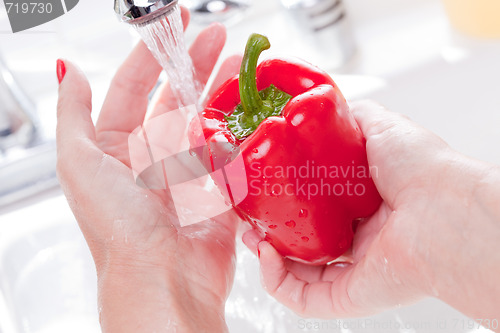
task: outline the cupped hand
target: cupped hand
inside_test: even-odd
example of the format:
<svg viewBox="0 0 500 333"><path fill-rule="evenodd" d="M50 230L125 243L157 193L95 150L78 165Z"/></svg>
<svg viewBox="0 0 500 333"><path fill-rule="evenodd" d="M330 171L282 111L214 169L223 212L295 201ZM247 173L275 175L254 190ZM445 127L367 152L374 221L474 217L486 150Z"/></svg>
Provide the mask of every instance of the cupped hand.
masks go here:
<svg viewBox="0 0 500 333"><path fill-rule="evenodd" d="M327 318L371 315L393 307L412 303L426 296L440 297L470 315L484 315L494 313L480 310L498 307L493 297L483 292L482 305L474 308L474 293L480 294L477 289L478 279L472 275L470 267L481 269L480 263L484 265L485 273L499 261L497 256L489 262L480 254L487 246L496 247L494 238L500 236L499 224L490 223L488 216L495 216L477 205L477 184L484 184L484 176L494 168L469 159L455 152L440 138L401 115L393 113L374 103L364 102L352 104L352 111L366 139L367 154L374 181L384 201L376 213L359 224L350 252L336 262L326 266L310 266L282 258L273 247L252 230L244 234L243 241L259 257L263 284L267 291L279 301L302 316ZM494 275L483 274L483 283L497 289ZM459 300L455 295L464 288L470 290ZM477 221L475 227L470 221ZM499 199L497 185L496 198Z"/></svg>
<svg viewBox="0 0 500 333"><path fill-rule="evenodd" d="M147 123L146 114L149 102L148 95L157 82L161 69L144 43L140 42L120 68L113 79L95 127L91 118L91 89L83 73L69 61L65 61L66 74L59 87L57 136L58 158L58 173L62 187L92 253L98 273L101 324L104 331L122 332L153 331L160 327L208 327L219 324L223 326L224 304L231 287L234 273L235 248L234 239L239 219L230 211L213 219L181 228L175 221L167 190L150 190L137 185L132 172L128 146L128 138L136 128ZM199 83L206 84L225 42L225 28L215 23L199 34L189 51ZM167 85L158 90L151 118L169 111L176 105ZM231 57L223 63L214 83L214 87L239 70L240 57ZM193 200L200 200L213 194L200 188L191 194ZM171 124L163 130L166 142L179 139L168 135L180 124ZM190 15L183 9L183 20L186 26Z"/></svg>

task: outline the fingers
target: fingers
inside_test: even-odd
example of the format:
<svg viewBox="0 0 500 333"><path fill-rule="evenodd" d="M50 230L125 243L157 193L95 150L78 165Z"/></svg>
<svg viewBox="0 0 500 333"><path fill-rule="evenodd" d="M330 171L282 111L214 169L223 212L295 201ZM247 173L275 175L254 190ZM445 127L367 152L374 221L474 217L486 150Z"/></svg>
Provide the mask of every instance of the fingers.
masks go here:
<svg viewBox="0 0 500 333"><path fill-rule="evenodd" d="M189 53L192 59L196 75L197 80L204 85L206 84L211 74L221 52L226 41L226 29L221 23L213 23L199 34L189 50Z"/></svg>
<svg viewBox="0 0 500 333"><path fill-rule="evenodd" d="M299 264L292 269L287 266L286 259L282 258L268 242L261 242L259 246L262 282L264 287L275 299L301 316L321 318L331 318L364 315L370 312L365 309L357 307L353 302L350 296L351 288L351 277L356 266L349 264L334 264L322 267L307 267L303 264ZM301 270L308 269L322 270L321 278L314 282L308 282L300 278Z"/></svg>
<svg viewBox="0 0 500 333"><path fill-rule="evenodd" d="M366 138L380 134L389 129L397 125L402 121L408 121L400 114L391 112L384 108L383 106L372 101L362 101L360 102L355 102L350 104L352 113L354 116L361 130Z"/></svg>
<svg viewBox="0 0 500 333"><path fill-rule="evenodd" d="M375 185L382 197L391 207L395 207L401 198L415 189L415 185L422 186L427 183L431 187L439 182L443 169L442 157L450 150L449 146L440 138L428 130L413 122L403 115L387 111L382 107L372 102L359 102L351 105L351 110L366 139L366 148L368 160Z"/></svg>
<svg viewBox="0 0 500 333"><path fill-rule="evenodd" d="M256 230L252 229L247 231L243 234L242 239L243 242L249 249L254 255L259 256L258 250L258 246L262 239L261 237Z"/></svg>
<svg viewBox="0 0 500 333"><path fill-rule="evenodd" d="M331 318L339 313L334 312L331 296L331 282L321 280L311 283L304 280L299 277L301 271L296 269L301 265L301 269L307 269L305 264L298 264L292 272L287 265L287 260L280 256L273 246L267 242L261 242L259 246L262 284L271 296L284 305L300 315L309 317L324 318ZM324 269L321 267L314 267L310 269L319 271Z"/></svg>
<svg viewBox="0 0 500 333"><path fill-rule="evenodd" d="M99 163L102 154L96 146L95 141L95 129L91 117L91 92L89 84L83 73L74 65L70 61L65 61L66 73L59 87L59 96L57 108L57 125L56 134L58 159L57 160L57 166L58 176L64 189L68 184L72 184L89 182L91 176L85 166L91 166Z"/></svg>
<svg viewBox="0 0 500 333"><path fill-rule="evenodd" d="M412 121L406 116L402 114L389 111L379 104L372 101L355 102L350 104L352 113L360 128L368 142L373 141L380 144L382 140L391 140L390 143L409 152L413 148L421 148L427 144L431 146L440 147L447 146L444 141L428 130L416 123Z"/></svg>
<svg viewBox="0 0 500 333"><path fill-rule="evenodd" d="M267 242L260 242L259 247L262 284L269 294L274 297L278 301L298 314L307 316L322 317L326 315L318 304L324 302L320 298L311 302L311 297L318 297L321 295L314 295L319 291L323 294L329 295L328 286L327 282L318 281L314 283L309 283L299 278L287 265L287 261L276 251L272 245ZM331 314L331 310L327 313Z"/></svg>
<svg viewBox="0 0 500 333"><path fill-rule="evenodd" d="M400 286L392 282L391 272L381 253L372 253L354 264L341 262L323 266L313 266L291 261L282 257L269 242L262 241L252 232L247 232L243 237L244 242L253 252L257 243L261 271L262 283L267 292L281 303L302 316L321 318L335 318L370 315L385 310L393 304L405 302ZM379 237L370 244L376 249L380 249Z"/></svg>
<svg viewBox="0 0 500 333"><path fill-rule="evenodd" d="M230 78L239 73L240 68L242 59L242 55L234 55L227 58L222 64L210 87L209 93L206 94L209 99L217 89L226 81Z"/></svg>
<svg viewBox="0 0 500 333"><path fill-rule="evenodd" d="M381 229L383 228L392 212L390 208L386 203L382 203L382 204L376 213L369 218L364 220L359 223L358 227L354 236L352 248L352 255L355 262L359 262L366 254L368 250L372 243L378 235Z"/></svg>
<svg viewBox="0 0 500 333"><path fill-rule="evenodd" d="M161 67L157 62L145 44L141 41L134 49L119 69L112 82L101 111L97 125L98 131L117 131L129 133L142 124L147 109L148 101L148 95L155 84L161 71Z"/></svg>
<svg viewBox="0 0 500 333"><path fill-rule="evenodd" d="M321 281L323 276L325 266L321 266L309 265L288 259L284 259L284 263L286 270L291 272L299 279L310 283L314 282ZM243 234L242 239L243 243L249 248L251 252L260 257L259 249L259 245L263 240L262 238L256 230L253 229L248 231Z"/></svg>
<svg viewBox="0 0 500 333"><path fill-rule="evenodd" d="M90 166L98 163L103 154L97 148L95 144L95 129L91 117L91 92L89 84L83 73L74 65L70 61L65 61L66 70L66 74L59 87L59 96L57 110L57 144L58 160L57 164L58 174L64 189L66 185L75 183L88 182L92 178L85 166Z"/></svg>
<svg viewBox="0 0 500 333"><path fill-rule="evenodd" d="M142 124L147 110L149 94L157 81L162 69L154 57L142 40L138 44L120 67L112 82L101 111L97 125L97 131L116 131L129 133ZM184 26L185 28L189 21L189 11L181 6L181 14Z"/></svg>
<svg viewBox="0 0 500 333"><path fill-rule="evenodd" d="M57 137L58 143L63 147L67 146L69 141L77 138L84 139L95 140L95 132L93 123L90 115L92 107L91 103L92 97L89 83L82 72L74 65L65 59L66 73L59 87L59 94L57 110Z"/></svg>
<svg viewBox="0 0 500 333"><path fill-rule="evenodd" d="M180 6L181 12L181 17L182 19L184 31L186 29L189 24L190 20L190 13L188 9L182 5Z"/></svg>
<svg viewBox="0 0 500 333"><path fill-rule="evenodd" d="M258 246L258 250L261 268L262 282L267 291L281 302L289 303L287 299L291 290L303 288L303 284L296 284L300 282L290 273L289 273L285 264L285 260L276 250L271 244L265 241L261 241Z"/></svg>
<svg viewBox="0 0 500 333"><path fill-rule="evenodd" d="M289 300L290 294L298 294L295 290L305 287L305 282L298 279L290 272L286 264L286 259L279 254L271 244L263 240L256 230L252 229L244 233L242 239L243 243L250 249L250 251L258 256L260 261L262 283L265 289L280 302L293 309L295 304L300 302L300 299Z"/></svg>
<svg viewBox="0 0 500 333"><path fill-rule="evenodd" d="M270 243L264 241L257 231L252 229L244 233L242 239L245 245L255 254L259 256L262 281L265 290L278 301L300 315L308 317L327 318L370 315L397 301L397 288L388 285L386 264L383 259L384 255L380 253L380 230L383 226L388 214L388 210L382 209L373 218L379 219L359 226L354 246L355 263L338 262L329 265L319 266L308 265L283 258ZM372 248L372 253L367 255L368 247Z"/></svg>

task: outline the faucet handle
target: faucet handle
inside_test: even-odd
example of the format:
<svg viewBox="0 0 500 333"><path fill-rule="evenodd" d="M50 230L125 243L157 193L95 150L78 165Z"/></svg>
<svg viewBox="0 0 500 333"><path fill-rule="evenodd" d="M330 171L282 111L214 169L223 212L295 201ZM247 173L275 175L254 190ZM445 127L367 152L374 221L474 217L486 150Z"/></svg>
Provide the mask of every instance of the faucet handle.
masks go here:
<svg viewBox="0 0 500 333"><path fill-rule="evenodd" d="M147 22L169 11L179 0L114 0L114 9L119 19L124 22L136 24Z"/></svg>
<svg viewBox="0 0 500 333"><path fill-rule="evenodd" d="M346 14L346 10L342 0L281 0L284 7L288 9L291 18L306 41L309 41L312 45L321 55L326 66L332 69L339 68L353 57L355 50L355 43L351 27Z"/></svg>

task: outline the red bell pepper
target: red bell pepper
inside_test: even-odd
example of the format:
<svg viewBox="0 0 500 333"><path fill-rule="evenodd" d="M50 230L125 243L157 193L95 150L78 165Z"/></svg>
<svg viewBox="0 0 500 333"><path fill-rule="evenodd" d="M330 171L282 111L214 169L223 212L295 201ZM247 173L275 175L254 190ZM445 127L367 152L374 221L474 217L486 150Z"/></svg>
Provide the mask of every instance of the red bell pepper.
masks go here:
<svg viewBox="0 0 500 333"><path fill-rule="evenodd" d="M324 264L340 256L350 247L353 237L353 221L370 216L379 207L381 200L372 180L367 160L364 138L348 107L347 102L330 76L316 67L299 60L270 59L256 66L260 52L271 47L266 37L254 33L248 40L239 75L225 82L211 97L206 107L200 116L202 131L193 132L190 139L193 146L199 146L206 141L205 149L199 154L210 173L230 162L236 154L241 154L245 166L248 195L234 207L241 217L250 223L284 256L300 261L313 264ZM224 179L214 179L220 188L224 188Z"/></svg>

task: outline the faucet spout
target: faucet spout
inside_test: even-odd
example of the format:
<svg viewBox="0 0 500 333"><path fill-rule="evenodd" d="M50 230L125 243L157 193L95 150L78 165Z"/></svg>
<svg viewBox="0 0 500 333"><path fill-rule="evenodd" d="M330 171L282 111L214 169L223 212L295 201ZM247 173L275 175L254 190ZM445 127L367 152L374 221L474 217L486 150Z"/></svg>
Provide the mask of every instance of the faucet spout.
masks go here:
<svg viewBox="0 0 500 333"><path fill-rule="evenodd" d="M148 22L158 17L159 16L168 13L177 4L178 0L115 0L114 5L114 10L121 21L134 24L139 24Z"/></svg>

